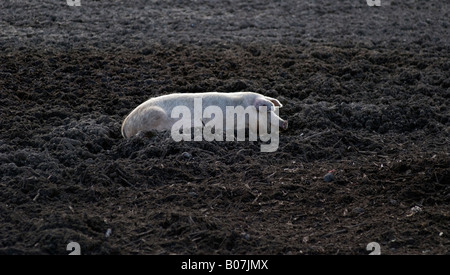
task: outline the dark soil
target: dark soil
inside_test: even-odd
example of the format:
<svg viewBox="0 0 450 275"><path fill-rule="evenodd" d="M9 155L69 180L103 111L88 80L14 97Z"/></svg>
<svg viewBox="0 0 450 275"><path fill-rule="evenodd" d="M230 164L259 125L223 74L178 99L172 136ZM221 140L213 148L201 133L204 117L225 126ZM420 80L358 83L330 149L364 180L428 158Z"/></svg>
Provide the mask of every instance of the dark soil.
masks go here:
<svg viewBox="0 0 450 275"><path fill-rule="evenodd" d="M443 1L382 1L382 7L368 7L365 1L120 1L81 1L82 7L69 7L62 1L6 1L0 3L0 212L0 254L67 254L66 245L73 240L80 244L82 254L369 254L365 247L371 242L379 242L382 254L450 254L450 64L449 5ZM126 115L140 103L151 97L176 92L211 92L253 91L277 98L284 104L279 116L289 120L289 129L281 134L279 150L272 153L260 153L260 142L174 142L168 133L151 133L126 140L120 135L120 126ZM332 181L323 177L332 170Z"/></svg>

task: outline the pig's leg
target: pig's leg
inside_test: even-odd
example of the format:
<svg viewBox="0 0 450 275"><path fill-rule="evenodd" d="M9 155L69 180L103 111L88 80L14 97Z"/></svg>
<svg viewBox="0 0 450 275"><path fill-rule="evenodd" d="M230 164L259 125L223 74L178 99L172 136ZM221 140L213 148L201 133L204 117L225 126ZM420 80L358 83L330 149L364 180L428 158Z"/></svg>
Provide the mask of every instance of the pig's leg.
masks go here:
<svg viewBox="0 0 450 275"><path fill-rule="evenodd" d="M159 131L166 130L170 130L173 124L173 119L170 118L163 109L157 106L150 106L138 109L137 109L128 116L123 123L122 128L122 135L126 138L132 137L141 131L148 131L155 130Z"/></svg>
<svg viewBox="0 0 450 275"><path fill-rule="evenodd" d="M287 121L280 118L275 112L276 111L271 111L266 113L260 112L259 111L258 120L258 130L259 134L264 136L265 135L269 132L274 133L279 132L279 129L286 130L287 128Z"/></svg>
<svg viewBox="0 0 450 275"><path fill-rule="evenodd" d="M270 119L270 126L271 124L273 128L274 127L276 126L272 124L272 120L274 121L278 121L278 127L282 129L283 130L287 130L288 126L288 121L281 118L273 111L271 111L268 119Z"/></svg>

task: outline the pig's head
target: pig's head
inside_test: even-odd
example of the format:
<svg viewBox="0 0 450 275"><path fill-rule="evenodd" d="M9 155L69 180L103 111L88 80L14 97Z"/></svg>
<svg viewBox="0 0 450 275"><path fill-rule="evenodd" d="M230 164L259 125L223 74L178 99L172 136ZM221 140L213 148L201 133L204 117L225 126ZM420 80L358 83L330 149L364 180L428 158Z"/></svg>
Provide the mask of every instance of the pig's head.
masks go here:
<svg viewBox="0 0 450 275"><path fill-rule="evenodd" d="M278 109L284 106L276 99L268 97L264 97L262 98L256 98L254 105L259 114L258 115L260 118L267 117L267 124L266 125L272 129L278 129L278 127L285 131L288 127L288 121L283 119L278 116ZM266 112L266 115L260 112Z"/></svg>

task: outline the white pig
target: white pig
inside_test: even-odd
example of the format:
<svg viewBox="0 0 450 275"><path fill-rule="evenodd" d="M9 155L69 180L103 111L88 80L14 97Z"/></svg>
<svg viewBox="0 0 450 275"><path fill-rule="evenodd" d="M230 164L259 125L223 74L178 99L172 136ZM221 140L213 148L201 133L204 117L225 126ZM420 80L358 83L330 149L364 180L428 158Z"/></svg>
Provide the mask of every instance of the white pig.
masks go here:
<svg viewBox="0 0 450 275"><path fill-rule="evenodd" d="M226 93L210 92L208 93L177 93L151 98L138 106L125 118L121 129L123 137L129 138L141 131L148 131L153 130L160 131L171 130L175 123L180 120L180 116L173 118L172 112L176 106L186 106L195 117L195 111L196 104L194 100L201 99L201 113L209 106L216 106L222 110L224 115L228 106L241 106L245 108L249 106L254 106L253 110L258 112L260 106L267 106L269 126L271 115L277 123L276 131L278 131L278 125L283 130L287 129L288 122L280 118L274 111L283 106L277 99L251 92L244 92ZM208 122L211 118L205 118L201 114L199 118L201 119L200 126ZM245 127L255 129L256 125L249 125L247 120ZM192 121L192 127L200 125Z"/></svg>

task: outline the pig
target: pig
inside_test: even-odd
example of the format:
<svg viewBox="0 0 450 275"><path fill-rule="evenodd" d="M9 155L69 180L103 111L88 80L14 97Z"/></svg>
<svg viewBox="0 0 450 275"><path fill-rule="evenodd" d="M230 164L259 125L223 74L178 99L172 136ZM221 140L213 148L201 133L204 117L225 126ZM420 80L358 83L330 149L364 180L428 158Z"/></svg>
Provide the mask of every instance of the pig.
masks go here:
<svg viewBox="0 0 450 275"><path fill-rule="evenodd" d="M280 118L275 111L283 106L279 100L253 92L238 92L230 93L209 92L205 93L176 93L152 98L144 102L135 108L124 120L121 129L123 138L129 138L135 135L141 131L145 132L154 130L159 131L171 130L175 123L180 120L180 117L173 117L174 108L178 106L185 106L194 116L191 123L191 127L202 126L213 118L204 117L203 113L208 106L216 106L221 109L224 115L228 106L241 106L245 108L252 105L256 108L248 108L259 112L259 106L265 106L267 110L268 125L271 125L271 117L281 129L286 130L288 126L288 121ZM201 99L201 114L196 116L198 112L196 103L198 99ZM247 120L245 127L250 128L255 132L257 125L249 125ZM201 120L196 123L195 119ZM224 120L227 116L223 115ZM275 130L278 131L278 126Z"/></svg>

